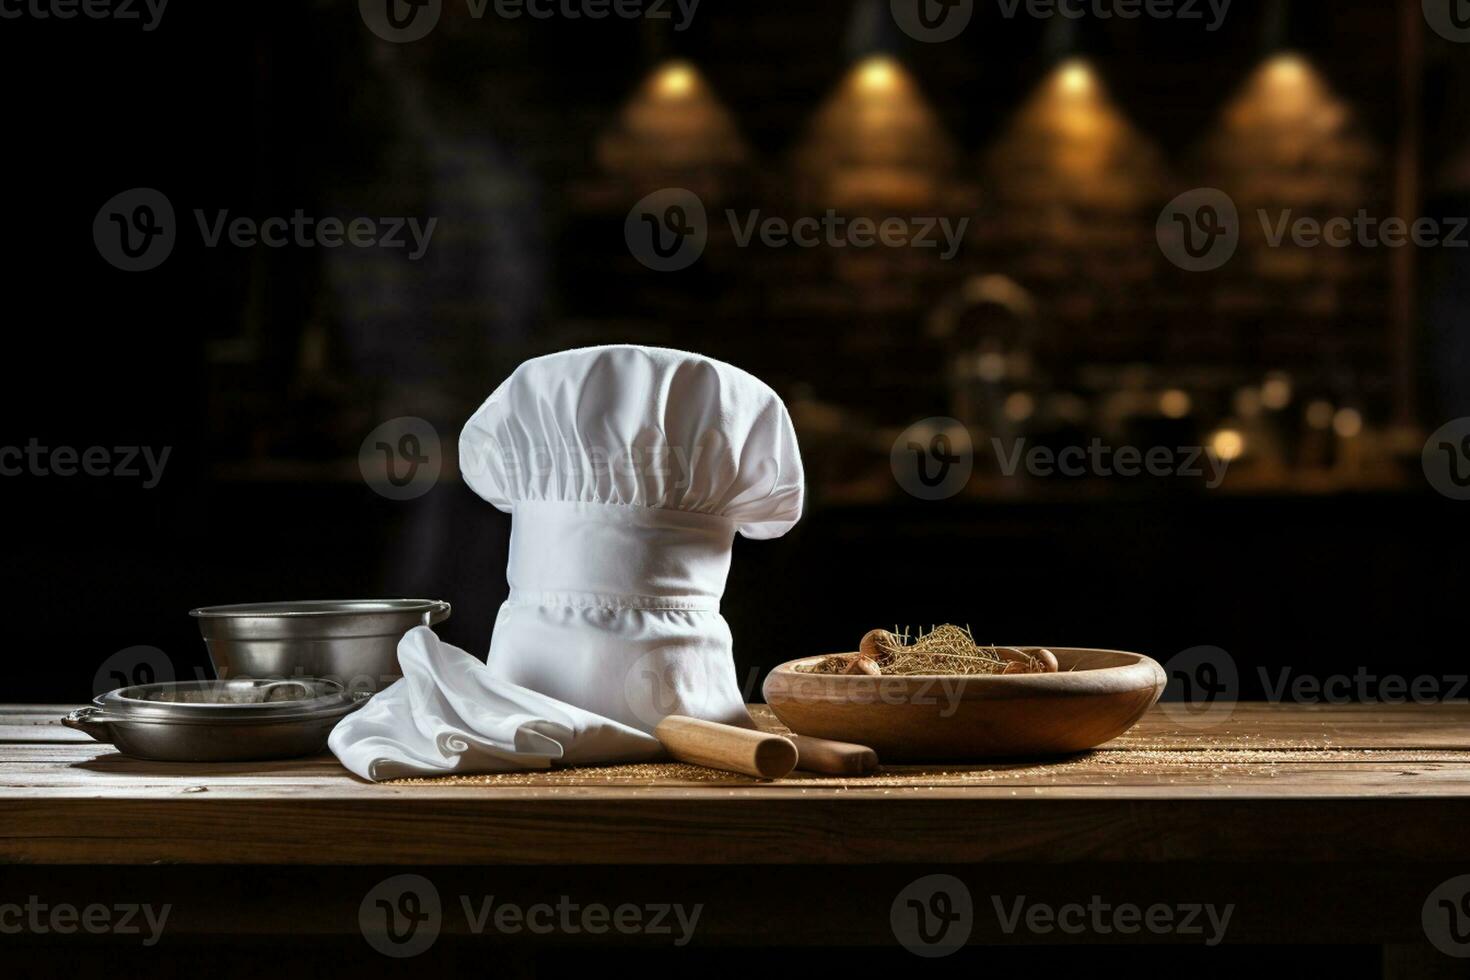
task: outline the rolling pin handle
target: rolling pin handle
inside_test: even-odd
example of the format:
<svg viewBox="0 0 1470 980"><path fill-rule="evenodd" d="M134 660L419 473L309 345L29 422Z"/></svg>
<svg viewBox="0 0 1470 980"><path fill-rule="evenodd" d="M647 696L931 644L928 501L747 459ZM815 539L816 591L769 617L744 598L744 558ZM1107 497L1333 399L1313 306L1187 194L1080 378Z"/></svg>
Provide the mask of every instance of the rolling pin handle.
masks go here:
<svg viewBox="0 0 1470 980"><path fill-rule="evenodd" d="M768 779L778 779L788 775L797 764L798 750L791 740L780 735L678 715L669 715L659 722L654 733L669 755L681 762Z"/></svg>

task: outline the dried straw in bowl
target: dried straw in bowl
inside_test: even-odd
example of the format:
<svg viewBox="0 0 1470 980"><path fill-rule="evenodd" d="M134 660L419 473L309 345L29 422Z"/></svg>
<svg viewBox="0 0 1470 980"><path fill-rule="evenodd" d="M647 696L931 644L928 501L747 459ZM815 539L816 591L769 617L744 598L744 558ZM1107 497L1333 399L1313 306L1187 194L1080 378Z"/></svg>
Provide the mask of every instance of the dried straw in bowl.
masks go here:
<svg viewBox="0 0 1470 980"><path fill-rule="evenodd" d="M828 656L806 669L814 673L863 673L896 676L930 674L949 675L1053 672L1057 670L1056 658L1049 651L978 645L968 628L945 624L911 637L909 630L872 630L864 636L859 646L859 653Z"/></svg>

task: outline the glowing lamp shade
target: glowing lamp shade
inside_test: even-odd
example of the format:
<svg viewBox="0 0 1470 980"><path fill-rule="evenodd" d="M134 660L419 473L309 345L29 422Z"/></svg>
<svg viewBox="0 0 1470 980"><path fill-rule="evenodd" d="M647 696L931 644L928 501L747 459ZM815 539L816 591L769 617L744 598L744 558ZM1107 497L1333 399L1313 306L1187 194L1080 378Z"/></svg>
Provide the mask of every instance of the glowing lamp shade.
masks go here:
<svg viewBox="0 0 1470 980"><path fill-rule="evenodd" d="M1110 97L1095 67L1084 58L1063 60L1044 77L1015 113L988 157L988 167L1002 199L1029 213L1053 212L1055 208L1074 206L1113 214L1149 209L1164 179L1161 153L1128 120Z"/></svg>
<svg viewBox="0 0 1470 980"><path fill-rule="evenodd" d="M658 70L653 77L653 88L660 97L667 99L680 99L688 97L694 93L699 82L698 74L690 64L681 61L669 63Z"/></svg>
<svg viewBox="0 0 1470 980"><path fill-rule="evenodd" d="M1077 98L1093 94L1096 86L1096 80L1090 65L1082 59L1071 59L1060 66L1053 75L1054 83L1063 96Z"/></svg>
<svg viewBox="0 0 1470 980"><path fill-rule="evenodd" d="M908 70L895 58L879 55L857 61L817 109L796 152L797 170L810 205L846 209L877 205L893 207L922 206L934 201L953 166L955 153L948 136Z"/></svg>
<svg viewBox="0 0 1470 980"><path fill-rule="evenodd" d="M901 69L891 58L876 56L867 59L858 66L856 76L858 87L869 94L882 95L893 92L901 80Z"/></svg>
<svg viewBox="0 0 1470 980"><path fill-rule="evenodd" d="M601 138L597 150L598 160L605 171L629 177L650 179L735 166L745 161L748 154L734 121L696 67L688 61L678 60L662 63L646 77L621 110L615 125Z"/></svg>

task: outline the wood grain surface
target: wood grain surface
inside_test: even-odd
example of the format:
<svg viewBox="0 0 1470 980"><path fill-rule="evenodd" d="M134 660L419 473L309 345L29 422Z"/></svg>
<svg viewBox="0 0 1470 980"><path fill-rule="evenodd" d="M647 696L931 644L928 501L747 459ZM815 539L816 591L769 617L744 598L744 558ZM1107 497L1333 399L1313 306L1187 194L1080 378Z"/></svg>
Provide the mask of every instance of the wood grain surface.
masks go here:
<svg viewBox="0 0 1470 980"><path fill-rule="evenodd" d="M872 776L832 778L801 773L771 783L673 763L373 785L354 779L329 756L283 762L198 765L139 762L52 723L70 706L0 707L0 860L25 863L456 864L849 864L975 862L1470 862L1470 705L1313 706L1241 704L1224 717L1197 718L1156 707L1128 734L1094 751L1061 759L968 765L887 767ZM752 709L763 727L780 729L764 708Z"/></svg>

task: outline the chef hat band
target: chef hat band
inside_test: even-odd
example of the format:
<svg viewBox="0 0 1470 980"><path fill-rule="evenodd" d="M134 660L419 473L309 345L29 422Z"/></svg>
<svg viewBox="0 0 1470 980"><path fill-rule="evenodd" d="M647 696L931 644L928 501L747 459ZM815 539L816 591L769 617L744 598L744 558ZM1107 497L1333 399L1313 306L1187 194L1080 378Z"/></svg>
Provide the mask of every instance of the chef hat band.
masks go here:
<svg viewBox="0 0 1470 980"><path fill-rule="evenodd" d="M728 518L687 512L576 502L523 501L515 505L507 576L511 605L570 606L602 606L607 608L717 610L729 569L735 526Z"/></svg>

